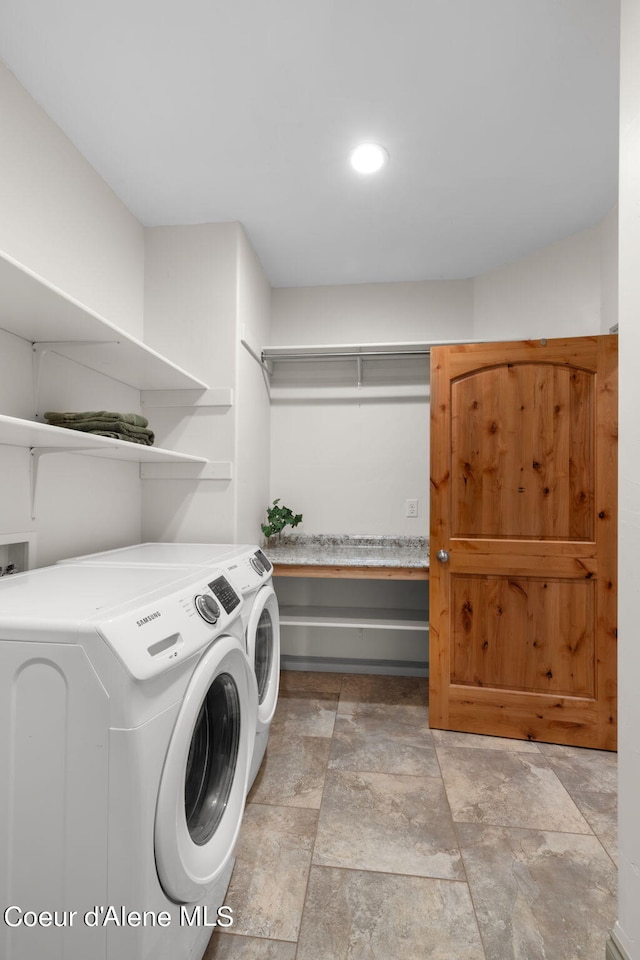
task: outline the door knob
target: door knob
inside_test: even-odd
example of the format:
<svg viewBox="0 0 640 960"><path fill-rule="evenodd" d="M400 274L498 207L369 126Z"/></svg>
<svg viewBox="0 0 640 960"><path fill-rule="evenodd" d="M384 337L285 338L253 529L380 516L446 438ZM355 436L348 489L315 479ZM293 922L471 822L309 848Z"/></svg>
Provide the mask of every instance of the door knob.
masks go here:
<svg viewBox="0 0 640 960"><path fill-rule="evenodd" d="M439 562L444 563L449 561L449 552L443 549L440 549L437 554L437 558Z"/></svg>

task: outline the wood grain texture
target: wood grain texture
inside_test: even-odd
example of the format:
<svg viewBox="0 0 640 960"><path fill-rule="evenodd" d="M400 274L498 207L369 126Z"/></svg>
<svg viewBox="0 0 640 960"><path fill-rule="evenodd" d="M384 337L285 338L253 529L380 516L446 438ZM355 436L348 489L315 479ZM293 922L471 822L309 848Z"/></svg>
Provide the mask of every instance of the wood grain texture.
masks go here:
<svg viewBox="0 0 640 960"><path fill-rule="evenodd" d="M571 581L472 576L452 578L452 657L450 683L484 687L489 686L526 692L542 692L556 695L595 697L595 581Z"/></svg>
<svg viewBox="0 0 640 960"><path fill-rule="evenodd" d="M454 479L452 494L452 536L492 536L591 539L593 534L593 474L595 469L590 430L593 419L592 407L596 375L568 366L534 363L514 363L473 372L451 384L451 436Z"/></svg>
<svg viewBox="0 0 640 960"><path fill-rule="evenodd" d="M451 561L432 566L430 580L430 721L431 727L615 749L616 694L617 338L611 336L514 343L458 345L433 349L431 359L431 556L446 548Z"/></svg>
<svg viewBox="0 0 640 960"><path fill-rule="evenodd" d="M574 338L557 338L549 340L544 344L539 340L490 342L479 344L460 344L452 347L447 365L452 380L476 370L514 362L538 362L544 349L545 362L563 366L570 365L589 372L597 371L600 347L600 336ZM440 351L447 348L436 347L431 350Z"/></svg>
<svg viewBox="0 0 640 960"><path fill-rule="evenodd" d="M597 582L597 617L598 699L602 707L599 718L602 741L614 744L617 718L617 595L618 455L618 373L617 336L599 337L596 431L596 481L595 520L600 572Z"/></svg>
<svg viewBox="0 0 640 960"><path fill-rule="evenodd" d="M522 539L502 538L486 539L478 537L469 540L462 538L450 538L456 552L459 550L466 555L481 554L489 550L494 556L502 553L508 555L516 553L524 557L535 557L546 556L549 551L549 543L544 539ZM567 556L587 559L596 557L596 541L568 542L559 541L553 544L554 555L559 556Z"/></svg>
<svg viewBox="0 0 640 960"><path fill-rule="evenodd" d="M389 567L367 566L314 565L302 564L298 565L274 564L273 572L275 576L288 577L334 579L363 579L404 580L420 580L425 581L429 579L429 568L421 567Z"/></svg>
<svg viewBox="0 0 640 960"><path fill-rule="evenodd" d="M453 540L449 569L450 573L471 573L482 569L483 561L485 570L490 570L495 574L526 576L543 576L552 570L555 577L570 577L590 579L597 574L597 557L568 556L554 550L555 544L551 545L543 555L525 555L515 551L510 554L499 552L492 554L489 550L484 554L460 551L454 552L456 545ZM553 568L549 566L551 557L553 561Z"/></svg>

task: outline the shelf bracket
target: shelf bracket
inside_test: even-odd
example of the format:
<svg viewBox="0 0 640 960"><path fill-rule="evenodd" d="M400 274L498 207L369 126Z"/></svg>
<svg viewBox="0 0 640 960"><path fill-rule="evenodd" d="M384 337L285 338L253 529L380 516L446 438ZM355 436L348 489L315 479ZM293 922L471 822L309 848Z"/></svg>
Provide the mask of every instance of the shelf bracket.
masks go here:
<svg viewBox="0 0 640 960"><path fill-rule="evenodd" d="M89 346L119 343L118 340L76 340L72 341L32 341L33 369L34 408L36 420L38 416L39 397L42 365L42 359L48 353L57 353L56 348L68 348L76 346Z"/></svg>
<svg viewBox="0 0 640 960"><path fill-rule="evenodd" d="M357 384L358 388L362 388L363 368L363 360L361 356L357 356L356 360L357 366Z"/></svg>
<svg viewBox="0 0 640 960"><path fill-rule="evenodd" d="M269 359L265 358L264 351L259 351L256 347L251 344L247 338L244 326L241 338L241 343L252 357L261 367L266 374L270 376L273 372L273 366Z"/></svg>
<svg viewBox="0 0 640 960"><path fill-rule="evenodd" d="M73 447L57 446L53 447L43 446L41 447L29 447L30 457L30 498L31 516L32 520L36 519L35 508L40 457L48 454L73 453L86 453L87 451L96 449L96 447Z"/></svg>

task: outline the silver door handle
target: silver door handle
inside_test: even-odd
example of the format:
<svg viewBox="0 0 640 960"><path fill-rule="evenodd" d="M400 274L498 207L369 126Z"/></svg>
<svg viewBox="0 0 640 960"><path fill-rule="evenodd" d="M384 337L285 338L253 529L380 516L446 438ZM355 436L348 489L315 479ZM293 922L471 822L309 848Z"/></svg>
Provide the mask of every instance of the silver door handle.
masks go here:
<svg viewBox="0 0 640 960"><path fill-rule="evenodd" d="M437 554L437 558L439 562L444 563L448 562L450 557L449 556L449 552L443 549L440 549Z"/></svg>

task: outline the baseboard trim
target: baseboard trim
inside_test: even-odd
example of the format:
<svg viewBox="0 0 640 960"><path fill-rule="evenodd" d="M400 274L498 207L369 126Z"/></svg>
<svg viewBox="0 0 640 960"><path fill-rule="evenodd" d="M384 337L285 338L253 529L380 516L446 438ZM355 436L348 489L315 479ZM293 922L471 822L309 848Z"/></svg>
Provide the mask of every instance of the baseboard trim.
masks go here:
<svg viewBox="0 0 640 960"><path fill-rule="evenodd" d="M611 932L610 933L605 946L605 956L606 960L630 960L625 950L621 946L615 937L615 933Z"/></svg>

